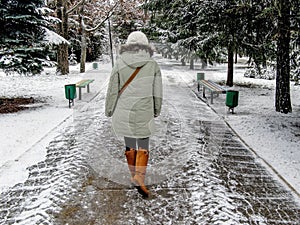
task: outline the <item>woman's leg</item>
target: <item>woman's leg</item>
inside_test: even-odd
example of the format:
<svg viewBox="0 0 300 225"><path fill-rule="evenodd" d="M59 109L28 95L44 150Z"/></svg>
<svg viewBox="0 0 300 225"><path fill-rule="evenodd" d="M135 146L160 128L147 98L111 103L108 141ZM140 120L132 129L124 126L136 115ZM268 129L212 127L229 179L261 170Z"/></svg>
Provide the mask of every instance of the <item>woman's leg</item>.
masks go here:
<svg viewBox="0 0 300 225"><path fill-rule="evenodd" d="M135 176L135 172L136 156L137 153L136 148L136 139L134 138L124 137L126 149L125 151L125 155L127 160L128 167L132 178Z"/></svg>
<svg viewBox="0 0 300 225"><path fill-rule="evenodd" d="M139 149L141 148L149 151L149 137L147 138L141 138L137 139L138 149Z"/></svg>
<svg viewBox="0 0 300 225"><path fill-rule="evenodd" d="M124 137L125 142L126 150L130 150L130 148L135 149L137 149L136 142L137 142L136 138Z"/></svg>
<svg viewBox="0 0 300 225"><path fill-rule="evenodd" d="M138 144L138 150L136 156L136 162L135 167L136 165L135 171L135 175L133 179L138 186L138 192L144 196L144 197L148 197L149 196L149 192L147 188L144 183L147 166L148 162L149 154L149 138L142 138L144 139L139 139L137 140Z"/></svg>

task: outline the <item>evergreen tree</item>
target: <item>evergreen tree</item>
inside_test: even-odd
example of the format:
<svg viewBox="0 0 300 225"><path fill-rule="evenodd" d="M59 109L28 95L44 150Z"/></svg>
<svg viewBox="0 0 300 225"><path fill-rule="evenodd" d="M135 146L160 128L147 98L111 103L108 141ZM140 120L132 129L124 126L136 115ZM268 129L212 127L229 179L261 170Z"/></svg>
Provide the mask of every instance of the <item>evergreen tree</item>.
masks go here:
<svg viewBox="0 0 300 225"><path fill-rule="evenodd" d="M204 57L204 55L199 54L201 51L197 51L199 47L197 40L196 40L198 35L197 28L198 25L195 21L195 13L199 10L199 6L192 1L188 4L182 0L170 1L164 0L166 1L150 1L144 6L152 12L151 22L147 30L156 36L158 35L158 40L165 44L160 46L160 52L164 55L170 57L174 57L177 59L181 59L183 65L185 65L186 60L192 60L198 52L198 55ZM190 65L192 66L192 62Z"/></svg>
<svg viewBox="0 0 300 225"><path fill-rule="evenodd" d="M239 43L242 54L247 56L250 58L249 63L253 62L258 72L261 73L261 67L266 68L267 66L267 60L276 60L276 42L274 42L274 37L276 34L276 23L275 21L276 17L276 13L274 12L273 1L253 1L249 0L244 2L239 5L239 12L243 14L242 18L245 25L242 27L244 28L242 41Z"/></svg>
<svg viewBox="0 0 300 225"><path fill-rule="evenodd" d="M296 0L292 0L294 1L291 1L291 76L294 81L295 81L295 85L299 85L300 83L300 15L300 1Z"/></svg>
<svg viewBox="0 0 300 225"><path fill-rule="evenodd" d="M47 62L47 56L49 53L48 47L44 41L45 28L49 26L49 22L45 18L42 13L43 0L1 0L0 9L1 14L0 17L1 30L0 49L0 66L6 73L15 72L22 74L35 74L40 73L43 69L43 64Z"/></svg>
<svg viewBox="0 0 300 225"><path fill-rule="evenodd" d="M227 51L228 59L228 75L227 84L232 87L233 81L233 54L236 50L240 35L239 32L241 30L242 22L239 15L235 13L234 8L236 5L234 0L222 1L216 1L212 0L202 1L192 0L188 1L184 0L168 1L169 0L159 1L151 1L146 5L150 10L155 12L152 22L158 28L157 30L168 34L168 41L172 42L176 42L180 45L186 47L189 51L188 57L195 54L200 57L204 62L208 60L211 64L213 61L220 62L224 59L224 55Z"/></svg>

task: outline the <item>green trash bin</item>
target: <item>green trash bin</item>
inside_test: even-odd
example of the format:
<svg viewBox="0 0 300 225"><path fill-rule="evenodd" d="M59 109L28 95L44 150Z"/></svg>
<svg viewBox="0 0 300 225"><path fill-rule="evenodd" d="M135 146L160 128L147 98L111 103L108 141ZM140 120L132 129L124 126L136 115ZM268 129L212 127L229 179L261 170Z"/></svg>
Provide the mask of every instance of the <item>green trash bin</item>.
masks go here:
<svg viewBox="0 0 300 225"><path fill-rule="evenodd" d="M94 62L93 65L93 69L98 69L98 63Z"/></svg>
<svg viewBox="0 0 300 225"><path fill-rule="evenodd" d="M200 80L204 80L205 78L205 73L201 72L197 73L197 85L198 93L200 91L200 87L199 82Z"/></svg>
<svg viewBox="0 0 300 225"><path fill-rule="evenodd" d="M197 81L202 80L206 79L205 78L205 74L203 72L199 72L198 74L197 72Z"/></svg>
<svg viewBox="0 0 300 225"><path fill-rule="evenodd" d="M68 98L69 102L69 108L71 107L71 103L73 103L74 106L74 100L76 97L76 84L68 84L66 85L65 86L65 96L67 100Z"/></svg>
<svg viewBox="0 0 300 225"><path fill-rule="evenodd" d="M231 110L233 114L234 107L238 106L238 102L239 92L237 91L231 90L227 90L226 93L226 106L230 107L229 108L229 112Z"/></svg>

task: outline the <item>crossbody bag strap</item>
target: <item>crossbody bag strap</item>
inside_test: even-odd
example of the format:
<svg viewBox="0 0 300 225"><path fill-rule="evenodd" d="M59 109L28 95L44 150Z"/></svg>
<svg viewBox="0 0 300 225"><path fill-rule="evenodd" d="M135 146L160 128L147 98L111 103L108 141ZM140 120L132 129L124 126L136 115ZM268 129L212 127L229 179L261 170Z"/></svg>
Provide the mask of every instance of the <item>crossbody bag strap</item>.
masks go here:
<svg viewBox="0 0 300 225"><path fill-rule="evenodd" d="M136 69L125 83L121 89L118 94L118 96L120 96L126 88L135 77L138 73L140 71L141 67L137 67Z"/></svg>

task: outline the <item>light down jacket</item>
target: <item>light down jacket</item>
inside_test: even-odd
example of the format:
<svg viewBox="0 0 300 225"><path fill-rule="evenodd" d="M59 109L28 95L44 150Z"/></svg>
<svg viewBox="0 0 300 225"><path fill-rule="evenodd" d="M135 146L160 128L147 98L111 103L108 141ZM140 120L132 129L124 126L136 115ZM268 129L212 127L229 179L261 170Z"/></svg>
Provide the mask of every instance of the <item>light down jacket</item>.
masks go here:
<svg viewBox="0 0 300 225"><path fill-rule="evenodd" d="M154 132L154 117L157 117L161 113L162 97L162 84L161 73L158 64L151 58L149 53L143 50L136 52L123 52L117 61L112 71L108 87L106 98L105 115L109 117L112 116L112 125L115 132L118 136L121 136L137 138L143 138L151 136ZM125 83L135 70L138 67L142 67L136 77L131 82L118 99L118 93Z"/></svg>

